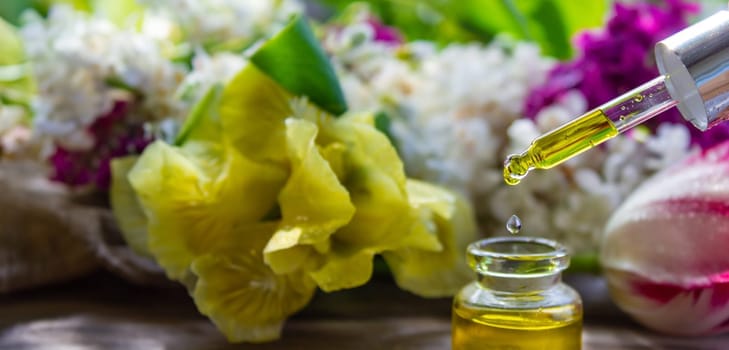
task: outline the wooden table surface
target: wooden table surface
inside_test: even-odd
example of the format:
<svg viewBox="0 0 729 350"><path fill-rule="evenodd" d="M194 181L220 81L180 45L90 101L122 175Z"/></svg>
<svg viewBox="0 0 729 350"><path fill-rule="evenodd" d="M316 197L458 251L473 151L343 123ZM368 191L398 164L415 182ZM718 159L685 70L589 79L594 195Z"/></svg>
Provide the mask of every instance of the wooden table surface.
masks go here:
<svg viewBox="0 0 729 350"><path fill-rule="evenodd" d="M0 296L0 349L85 349L143 349L147 350L166 349L266 349L450 349L450 299L422 299L398 290L389 280L382 278L374 280L364 287L344 292L317 295L310 305L287 323L282 340L262 345L228 344L209 321L198 314L184 290L176 288L155 288L134 286L107 274L98 274L72 283ZM602 279L589 276L569 277L568 282L578 288L585 302L585 327L583 333L583 349L660 349L729 350L729 335L704 338L687 338L667 337L650 332L631 321L608 301Z"/></svg>

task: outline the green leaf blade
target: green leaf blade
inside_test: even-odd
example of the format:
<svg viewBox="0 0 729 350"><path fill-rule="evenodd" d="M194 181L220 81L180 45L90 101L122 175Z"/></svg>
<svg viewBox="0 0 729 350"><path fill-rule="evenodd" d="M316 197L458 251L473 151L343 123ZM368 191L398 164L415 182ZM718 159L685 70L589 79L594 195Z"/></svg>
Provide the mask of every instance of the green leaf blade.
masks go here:
<svg viewBox="0 0 729 350"><path fill-rule="evenodd" d="M296 16L288 26L267 42L251 56L250 61L266 74L294 95L306 95L314 104L335 115L342 115L347 109L345 98L335 73L326 55L303 17Z"/></svg>

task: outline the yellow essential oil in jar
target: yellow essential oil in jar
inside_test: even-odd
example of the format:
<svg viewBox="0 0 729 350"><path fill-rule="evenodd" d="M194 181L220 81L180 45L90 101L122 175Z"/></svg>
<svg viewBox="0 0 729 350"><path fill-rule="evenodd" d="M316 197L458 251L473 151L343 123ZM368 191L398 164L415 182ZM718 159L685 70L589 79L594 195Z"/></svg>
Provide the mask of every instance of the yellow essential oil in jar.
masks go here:
<svg viewBox="0 0 729 350"><path fill-rule="evenodd" d="M561 272L569 265L569 258L564 247L550 240L527 237L499 237L484 240L471 244L468 249L469 264L478 273L478 280L464 287L454 298L452 317L452 349L457 350L485 349L534 350L572 350L581 348L582 308L580 297L573 289L561 282Z"/></svg>
<svg viewBox="0 0 729 350"><path fill-rule="evenodd" d="M507 184L516 185L532 168L548 169L560 164L568 159L618 135L618 130L613 123L602 110L596 109L568 123L561 127L534 140L526 151L519 155L513 155L507 159L504 169L504 179Z"/></svg>
<svg viewBox="0 0 729 350"><path fill-rule="evenodd" d="M580 349L582 323L578 306L572 305L531 310L510 310L495 308L475 308L466 304L455 303L453 313L453 349Z"/></svg>

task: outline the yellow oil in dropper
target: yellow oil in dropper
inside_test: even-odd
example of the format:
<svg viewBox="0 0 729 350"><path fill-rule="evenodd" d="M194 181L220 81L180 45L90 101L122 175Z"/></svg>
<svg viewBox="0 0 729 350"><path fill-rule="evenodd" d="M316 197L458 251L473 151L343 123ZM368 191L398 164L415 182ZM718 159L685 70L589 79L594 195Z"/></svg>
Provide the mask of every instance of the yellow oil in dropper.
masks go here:
<svg viewBox="0 0 729 350"><path fill-rule="evenodd" d="M504 180L511 185L516 185L533 168L547 169L555 166L617 135L619 131L608 118L602 110L596 109L536 139L525 152L520 155L513 155L508 158L504 168Z"/></svg>
<svg viewBox="0 0 729 350"><path fill-rule="evenodd" d="M573 157L614 137L620 133L651 118L676 105L667 90L665 84L665 76L661 76L613 100L534 140L525 152L509 156L504 165L504 181L510 185L517 185L533 168L546 169L556 166Z"/></svg>

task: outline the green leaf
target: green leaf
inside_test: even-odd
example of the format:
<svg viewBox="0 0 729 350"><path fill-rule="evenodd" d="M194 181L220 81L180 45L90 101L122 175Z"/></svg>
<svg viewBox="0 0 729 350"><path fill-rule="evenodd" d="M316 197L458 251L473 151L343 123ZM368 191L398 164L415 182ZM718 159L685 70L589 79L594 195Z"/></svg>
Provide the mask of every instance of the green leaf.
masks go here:
<svg viewBox="0 0 729 350"><path fill-rule="evenodd" d="M566 271L568 273L587 273L598 274L601 272L602 268L597 254L591 253L584 253L582 254L578 254L571 256L570 261L570 265Z"/></svg>
<svg viewBox="0 0 729 350"><path fill-rule="evenodd" d="M190 138L203 139L213 141L217 141L214 139L219 139L220 123L218 113L218 105L222 94L223 88L221 84L216 84L210 87L203 97L197 102L188 116L175 139L174 145L179 146L183 144ZM204 122L207 117L208 123Z"/></svg>
<svg viewBox="0 0 729 350"><path fill-rule="evenodd" d="M110 20L118 26L128 25L130 20L141 20L141 15L143 11L143 7L135 0L90 0L90 6L94 12Z"/></svg>
<svg viewBox="0 0 729 350"><path fill-rule="evenodd" d="M580 30L602 26L610 3L608 0L603 0L583 2L567 0L518 1L514 0L460 0L456 1L438 0L411 1L393 0L367 0L368 9L385 23L394 26L403 33L408 40L424 39L446 44L455 41L465 41L476 40L487 42L499 35L507 34L516 39L532 41L540 45L544 53L562 59L569 58L572 54L571 38ZM336 19L346 21L355 18L351 13L362 11L362 5L352 4L362 0L319 0L344 14Z"/></svg>
<svg viewBox="0 0 729 350"><path fill-rule="evenodd" d="M14 65L22 63L25 56L22 41L14 27L4 20L0 19L0 47L2 47L2 55L0 55L0 65Z"/></svg>
<svg viewBox="0 0 729 350"><path fill-rule="evenodd" d="M95 12L110 20L118 25L123 25L134 13L141 13L142 7L138 4L136 0L0 0L0 17L15 25L20 25L20 15L26 10L31 9L45 15L50 7L57 4L62 4L69 5L77 10L88 12Z"/></svg>
<svg viewBox="0 0 729 350"><path fill-rule="evenodd" d="M383 111L379 111L381 112L376 113L374 117L374 124L375 128L387 136L387 137L392 144L397 150L397 145L396 140L392 134L391 130L391 126L392 122L388 114Z"/></svg>
<svg viewBox="0 0 729 350"><path fill-rule="evenodd" d="M45 3L49 7L55 4L65 4L69 5L78 10L82 11L91 12L93 8L93 4L91 3L95 0L35 0L36 3Z"/></svg>
<svg viewBox="0 0 729 350"><path fill-rule="evenodd" d="M10 23L15 25L19 24L19 18L22 12L27 9L33 8L33 1L29 0L5 0L0 2L0 18ZM5 50L5 46L3 44L3 51Z"/></svg>
<svg viewBox="0 0 729 350"><path fill-rule="evenodd" d="M492 37L500 33L507 33L517 39L533 41L540 45L544 53L562 59L569 58L572 54L571 38L580 30L602 26L608 7L608 1L579 2L563 0L524 1L504 0L500 1L484 0L463 0L457 2L457 15L465 26L485 37Z"/></svg>
<svg viewBox="0 0 729 350"><path fill-rule="evenodd" d="M13 26L1 19L0 20L0 46L2 49L2 55L0 55L0 100L7 102L16 101L22 103L22 101L28 100L35 88L30 69L26 61L22 40Z"/></svg>
<svg viewBox="0 0 729 350"><path fill-rule="evenodd" d="M298 16L293 18L287 26L255 52L251 58L251 62L267 75L282 86L289 92L298 96L307 96L315 104L321 108L335 115L339 115L345 112L347 108L345 98L335 73L327 57L304 18Z"/></svg>
<svg viewBox="0 0 729 350"><path fill-rule="evenodd" d="M428 40L434 40L440 43L459 41L474 40L479 39L459 23L454 10L455 6L450 1L438 0L414 1L390 0L319 0L337 10L338 15L333 22L350 23L355 19L360 18L363 11L371 13L378 17L385 23L393 26L409 40L423 39Z"/></svg>
<svg viewBox="0 0 729 350"><path fill-rule="evenodd" d="M537 27L533 30L540 36L539 38L542 42L542 46L550 45L545 51L553 53L555 57L564 58L569 58L572 54L572 47L570 41L571 35L559 8L552 2L543 1L539 3L538 7L534 12L532 26Z"/></svg>

